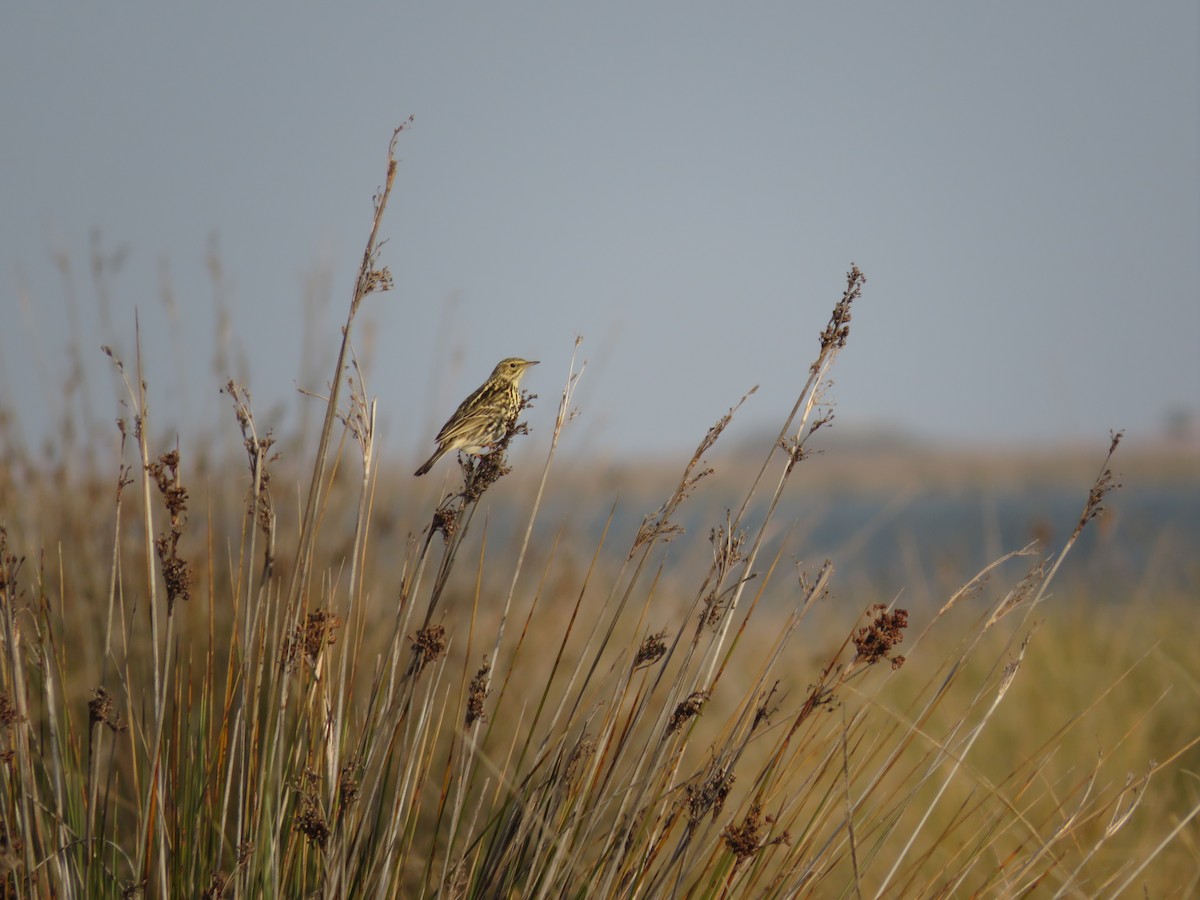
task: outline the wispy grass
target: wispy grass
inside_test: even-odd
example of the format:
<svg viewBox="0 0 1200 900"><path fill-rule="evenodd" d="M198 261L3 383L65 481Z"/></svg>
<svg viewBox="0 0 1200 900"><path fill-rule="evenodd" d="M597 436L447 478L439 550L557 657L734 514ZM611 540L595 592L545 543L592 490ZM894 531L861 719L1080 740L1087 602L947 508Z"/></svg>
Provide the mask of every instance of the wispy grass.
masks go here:
<svg viewBox="0 0 1200 900"><path fill-rule="evenodd" d="M548 532L539 522L545 496L556 491L558 438L574 419L573 394L586 366L572 355L538 477L506 480L508 442L526 438L519 423L491 455L461 460L460 480L418 517L427 524L403 541L376 538L382 507L414 502L415 491L380 498L375 404L353 348L359 308L392 280L379 258L380 232L395 173L394 136L363 259L338 339L321 429L312 446L259 429L248 389L224 383L245 468L211 465L198 484L187 446L154 446L149 380L139 361L108 350L126 397L110 474L70 466L79 438L64 433L62 458L39 462L6 433L0 498L0 897L335 897L1116 896L1129 889L1182 897L1197 885L1197 725L1162 710L1194 709L1198 682L1186 642L1126 643L1108 659L1100 611L1073 632L1053 617L1050 589L1078 537L1110 499L1117 434L1091 487L1082 484L1079 523L1062 548L1013 547L921 618L902 607L838 596L839 574L828 561L802 568L780 505L832 416L823 400L866 280L852 265L800 385L742 498L701 533L684 533L677 514L714 471L705 460L753 389L718 419L637 527L610 501L578 516L624 523L581 551L568 523ZM677 562L684 541L707 546L704 565ZM304 478L277 446L312 452Z"/></svg>

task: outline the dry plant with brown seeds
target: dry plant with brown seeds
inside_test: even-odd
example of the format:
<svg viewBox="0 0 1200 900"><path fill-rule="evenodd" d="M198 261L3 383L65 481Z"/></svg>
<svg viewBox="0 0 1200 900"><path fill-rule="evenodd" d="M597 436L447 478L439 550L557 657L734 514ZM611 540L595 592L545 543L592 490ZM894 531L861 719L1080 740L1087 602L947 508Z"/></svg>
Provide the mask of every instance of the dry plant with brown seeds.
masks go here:
<svg viewBox="0 0 1200 900"><path fill-rule="evenodd" d="M1052 553L1018 545L929 608L849 592L786 522L784 495L805 488L817 438L833 423L826 394L866 279L852 265L808 368L797 368L798 396L735 501L701 505L727 472L706 460L753 390L722 414L643 516L563 476L556 465L560 436L576 415L572 394L585 367L571 357L555 418L540 471L506 477L508 442L527 433L516 416L488 455L462 458L462 481L424 513L410 484L384 489L368 380L353 351L354 322L368 296L391 285L378 236L395 175L395 133L341 333L318 434L310 441L259 429L246 388L220 374L235 415L226 435L231 464L218 464L151 431L149 379L109 351L126 409L111 443L121 455L83 493L58 458L24 479L0 473L0 897L198 896L562 897L723 897L1120 895L1138 887L1153 897L1200 879L1191 853L1200 807L1185 778L1200 748L1184 678L1195 657L1176 618L1152 650L1107 644L1152 618L1144 608L1121 629L1084 629L1064 616L1049 588L1111 496L1116 435L1065 545ZM593 542L572 539L570 522L543 526L544 504L604 525ZM103 529L79 498L105 497ZM211 259L218 293L225 275Z"/></svg>

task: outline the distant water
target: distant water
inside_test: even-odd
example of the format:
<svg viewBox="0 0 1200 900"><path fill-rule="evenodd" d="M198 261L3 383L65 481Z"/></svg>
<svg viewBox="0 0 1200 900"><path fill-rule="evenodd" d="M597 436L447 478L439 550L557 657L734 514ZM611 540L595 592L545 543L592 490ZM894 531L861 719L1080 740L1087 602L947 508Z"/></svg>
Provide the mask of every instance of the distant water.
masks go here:
<svg viewBox="0 0 1200 900"><path fill-rule="evenodd" d="M1079 520L1087 494L1073 487L999 491L992 489L923 489L908 496L826 490L785 496L773 520L773 542L764 549L764 558L773 557L787 533L784 561L815 570L826 557L836 564L835 584L845 587L870 584L875 592L887 595L912 590L916 581L941 589L947 584L960 584L1000 556L1039 540L1042 558L1059 552ZM1056 579L1058 589L1083 587L1107 599L1121 599L1144 583L1178 593L1194 590L1200 602L1200 483L1169 487L1126 487L1109 495L1105 513L1087 525ZM742 498L701 492L681 505L675 520L688 532L668 550L677 561L704 566L711 557L707 537L713 528L724 524L726 506L736 507ZM627 548L644 514L654 509L649 500L625 495L620 499L609 540L609 549ZM584 540L598 539L605 520L580 523L580 509L557 509L550 503L540 527L549 530L556 518L585 528ZM1014 561L996 577L1010 585L1035 561L1033 557ZM760 520L765 504L750 511L746 521L752 524ZM589 513L608 512L589 503Z"/></svg>
<svg viewBox="0 0 1200 900"><path fill-rule="evenodd" d="M931 559L972 560L981 566L1003 552L1016 549L1036 539L1049 549L1060 549L1078 523L1085 499L1077 489L1000 492L985 491L937 492L922 494L893 512L878 500L834 498L813 537L813 547L833 553L874 527L862 547L859 561L875 571L897 567L906 542L915 542ZM1153 489L1122 490L1108 497L1105 514L1089 523L1072 552L1074 566L1119 568L1134 576L1162 554L1164 540L1174 553L1185 553L1193 563L1200 554L1200 486L1181 490Z"/></svg>
<svg viewBox="0 0 1200 900"><path fill-rule="evenodd" d="M965 579L1001 555L1038 540L1045 554L1059 552L1078 522L1086 499L1077 489L1046 489L997 492L989 489L925 491L907 498L830 493L780 505L776 523L796 526L799 535L793 543L808 562L830 557L841 572L900 589L917 573ZM1174 488L1157 487L1122 489L1109 496L1104 514L1088 523L1059 575L1059 585L1084 584L1100 590L1124 591L1148 577L1174 580L1172 587L1200 591L1200 484ZM690 524L700 527L698 517Z"/></svg>

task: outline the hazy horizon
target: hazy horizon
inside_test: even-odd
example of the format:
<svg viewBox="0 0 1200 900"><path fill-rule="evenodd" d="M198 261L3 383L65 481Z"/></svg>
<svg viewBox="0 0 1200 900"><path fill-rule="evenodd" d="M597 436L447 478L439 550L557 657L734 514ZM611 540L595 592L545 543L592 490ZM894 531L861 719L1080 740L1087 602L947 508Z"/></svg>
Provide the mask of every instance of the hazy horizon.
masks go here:
<svg viewBox="0 0 1200 900"><path fill-rule="evenodd" d="M10 9L0 41L0 107L5 111L0 230L0 407L37 438L54 431L53 409L77 345L83 364L82 413L104 423L119 414L103 342L131 361L136 308L157 427L230 427L219 388L227 376L246 380L261 414L284 408L292 425L304 416L295 390L324 392L393 126L416 116L399 143L397 182L382 233L396 291L369 298L355 338L389 453L419 457L456 403L505 355L542 359L524 385L540 395L531 417L535 439L547 436L577 333L588 365L575 399L582 413L569 438L582 454L685 453L751 385L762 385L737 418L739 429L775 428L795 400L851 261L869 278L831 388L839 431L878 427L954 443L1050 444L1104 439L1111 428L1144 442L1200 422L1200 10L1186 2L1104 8L1081 3L964 7L960 5L707 8L621 4L583 9L537 2L459 11L370 3L350 7L165 8L149 4ZM222 268L219 283L209 270L210 240ZM90 271L93 252L105 263L98 283Z"/></svg>

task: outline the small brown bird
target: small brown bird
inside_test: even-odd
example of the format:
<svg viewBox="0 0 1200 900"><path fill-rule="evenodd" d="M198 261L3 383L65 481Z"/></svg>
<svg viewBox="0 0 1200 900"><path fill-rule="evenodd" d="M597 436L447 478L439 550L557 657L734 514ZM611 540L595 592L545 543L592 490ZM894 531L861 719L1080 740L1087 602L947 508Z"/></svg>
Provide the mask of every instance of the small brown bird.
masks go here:
<svg viewBox="0 0 1200 900"><path fill-rule="evenodd" d="M420 476L428 472L441 457L450 451L458 450L477 455L502 438L515 421L521 406L519 383L526 369L539 363L518 358L507 358L498 363L488 380L462 402L437 435L438 450L413 474Z"/></svg>

